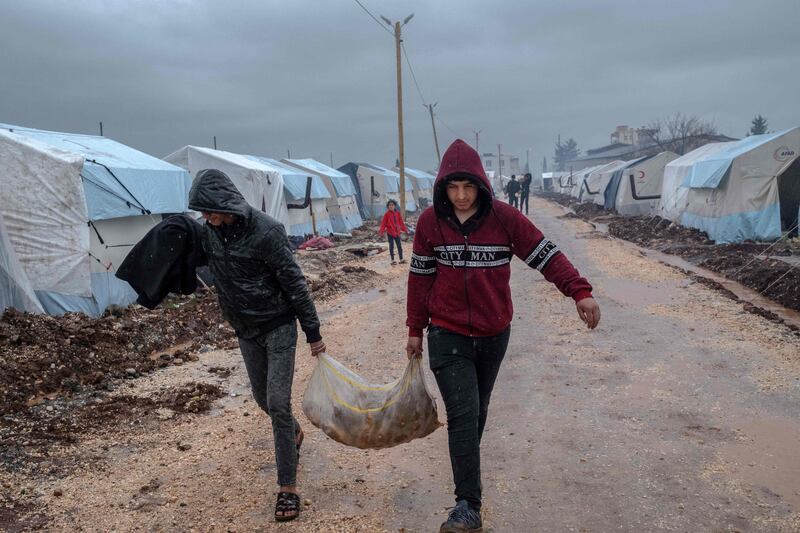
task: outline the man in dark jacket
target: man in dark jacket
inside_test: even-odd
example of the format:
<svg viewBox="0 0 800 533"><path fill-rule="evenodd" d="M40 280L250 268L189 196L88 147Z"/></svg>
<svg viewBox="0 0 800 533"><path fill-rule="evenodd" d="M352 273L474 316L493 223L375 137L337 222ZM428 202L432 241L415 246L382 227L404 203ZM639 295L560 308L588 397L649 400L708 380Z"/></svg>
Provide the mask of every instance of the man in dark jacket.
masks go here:
<svg viewBox="0 0 800 533"><path fill-rule="evenodd" d="M326 350L320 334L320 323L304 277L292 254L284 227L268 215L251 207L226 175L219 170L202 170L197 176L190 191L189 208L201 212L207 223L203 228L202 243L216 287L222 314L236 332L255 400L272 420L279 489L275 518L280 521L291 520L297 516L300 508L296 485L296 467L302 432L291 410L291 387L293 379L298 320L311 347L312 355L318 355Z"/></svg>
<svg viewBox="0 0 800 533"><path fill-rule="evenodd" d="M529 214L529 203L530 191L532 183L532 176L530 173L526 173L522 179L520 186L521 187L520 194L519 209L522 213L524 205L524 212L526 215Z"/></svg>
<svg viewBox="0 0 800 533"><path fill-rule="evenodd" d="M518 207L519 203L519 199L518 194L520 191L520 183L516 180L516 176L512 174L510 181L507 186L507 193L510 205L514 207Z"/></svg>
<svg viewBox="0 0 800 533"><path fill-rule="evenodd" d="M463 141L457 139L444 154L434 188L434 205L420 215L415 234L408 286L407 317L408 334L407 357L421 357L423 329L428 328L429 359L447 411L449 449L455 484L456 505L439 531L448 533L476 531L481 528L480 444L487 418L490 396L508 345L513 314L510 286L510 262L515 254L530 267L538 270L565 295L574 299L579 316L590 329L596 327L600 319L599 307L592 297L592 287L577 271L562 252L525 216L504 202L495 201L478 153Z"/></svg>

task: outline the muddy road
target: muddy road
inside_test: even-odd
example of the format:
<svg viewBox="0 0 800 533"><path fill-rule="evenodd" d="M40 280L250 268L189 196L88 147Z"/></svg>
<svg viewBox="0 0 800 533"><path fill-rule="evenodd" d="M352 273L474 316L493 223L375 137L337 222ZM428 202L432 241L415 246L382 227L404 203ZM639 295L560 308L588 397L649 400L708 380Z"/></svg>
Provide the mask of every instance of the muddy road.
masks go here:
<svg viewBox="0 0 800 533"><path fill-rule="evenodd" d="M799 531L800 519L800 339L784 327L745 311L742 305L639 253L632 245L602 235L580 220L559 217L564 210L540 198L531 198L535 221L591 280L604 317L596 332L582 328L572 303L519 261L514 262L512 282L516 308L510 347L496 386L483 445L485 524L489 531ZM294 402L306 432L299 473L304 510L297 522L279 526L272 521L275 472L270 424L251 399L238 350L204 352L199 359L130 381L124 394L149 396L195 381L219 385L226 393L208 413L130 421L44 454L33 464L8 470L19 501L29 506L0 514L5 528L45 527L52 530L189 531L436 531L453 499L445 428L424 439L388 450L365 451L341 447L306 422L298 406L314 363L306 349L299 349ZM394 380L404 368L405 269L389 266L384 253L364 263L383 276L376 287L320 306L324 337L332 355L374 381Z"/></svg>

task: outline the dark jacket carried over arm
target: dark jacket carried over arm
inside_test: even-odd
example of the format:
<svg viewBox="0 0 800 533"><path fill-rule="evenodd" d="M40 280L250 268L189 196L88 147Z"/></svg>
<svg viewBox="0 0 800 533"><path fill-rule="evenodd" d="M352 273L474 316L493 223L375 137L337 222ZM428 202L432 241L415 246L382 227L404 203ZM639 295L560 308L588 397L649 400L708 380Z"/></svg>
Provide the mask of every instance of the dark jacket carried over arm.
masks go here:
<svg viewBox="0 0 800 533"><path fill-rule="evenodd" d="M202 225L185 215L173 215L153 227L130 251L116 273L116 277L128 282L138 295L137 303L151 309L155 308L169 293L192 294L197 288L196 267L206 264L206 258L201 245Z"/></svg>
<svg viewBox="0 0 800 533"><path fill-rule="evenodd" d="M203 229L202 245L208 257L209 267L214 278L223 315L242 338L252 338L268 332L297 318L310 343L320 340L320 323L302 271L293 257L284 226L268 215L251 207L228 177L219 170L205 170L198 173L190 192L189 208L198 211L223 213L236 215L236 221L233 225L213 226L207 223Z"/></svg>

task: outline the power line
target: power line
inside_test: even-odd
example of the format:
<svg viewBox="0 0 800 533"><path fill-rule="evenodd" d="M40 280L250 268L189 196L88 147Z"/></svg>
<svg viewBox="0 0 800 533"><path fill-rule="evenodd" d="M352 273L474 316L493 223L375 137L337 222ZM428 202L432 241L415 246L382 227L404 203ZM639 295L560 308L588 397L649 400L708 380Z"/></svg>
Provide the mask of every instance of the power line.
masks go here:
<svg viewBox="0 0 800 533"><path fill-rule="evenodd" d="M404 43L401 46L413 80L415 85L423 104L427 106L426 101L424 97L415 75L414 71L407 53Z"/></svg>
<svg viewBox="0 0 800 533"><path fill-rule="evenodd" d="M359 0L353 0L384 30L385 31L391 35L393 36L393 33L387 29L388 28L376 18Z"/></svg>

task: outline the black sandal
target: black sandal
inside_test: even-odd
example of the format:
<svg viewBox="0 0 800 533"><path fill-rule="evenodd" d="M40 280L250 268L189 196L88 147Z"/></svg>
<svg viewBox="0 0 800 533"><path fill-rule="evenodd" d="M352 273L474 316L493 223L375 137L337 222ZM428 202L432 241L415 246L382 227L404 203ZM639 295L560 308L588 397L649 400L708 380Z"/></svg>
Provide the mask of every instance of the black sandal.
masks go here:
<svg viewBox="0 0 800 533"><path fill-rule="evenodd" d="M283 522L292 520L298 517L300 512L300 498L297 494L288 492L279 492L277 498L275 510L275 519L279 522ZM294 512L294 514L286 514Z"/></svg>

